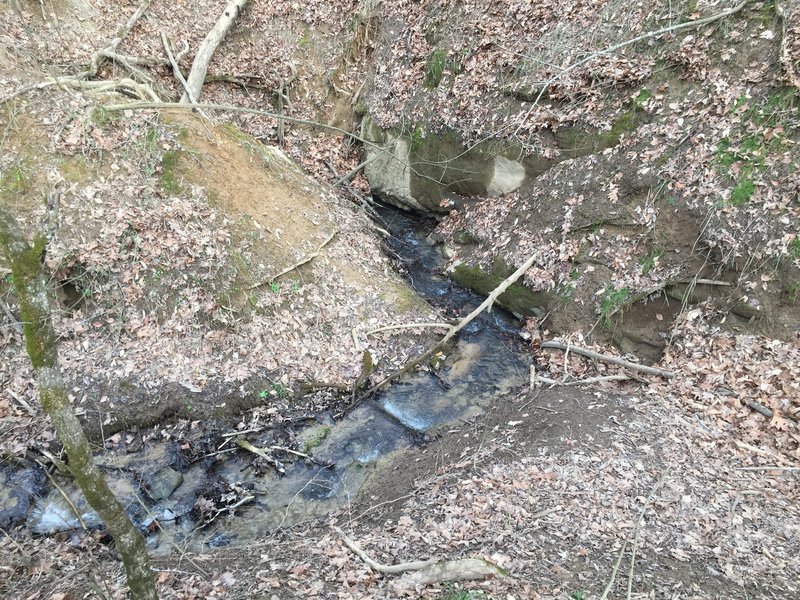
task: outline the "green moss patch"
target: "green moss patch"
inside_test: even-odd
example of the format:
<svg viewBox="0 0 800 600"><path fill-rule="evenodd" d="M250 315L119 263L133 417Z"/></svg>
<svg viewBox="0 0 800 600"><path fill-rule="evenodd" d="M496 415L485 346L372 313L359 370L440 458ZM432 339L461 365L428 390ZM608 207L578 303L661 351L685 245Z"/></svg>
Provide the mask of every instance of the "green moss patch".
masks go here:
<svg viewBox="0 0 800 600"><path fill-rule="evenodd" d="M461 285L470 289L482 295L487 296L513 272L501 259L497 259L491 272L487 273L478 266L458 265L452 275L452 279ZM546 293L536 292L519 283L513 283L498 299L498 304L515 315L526 316L532 316L544 310L548 303L549 297Z"/></svg>
<svg viewBox="0 0 800 600"><path fill-rule="evenodd" d="M162 157L161 164L161 171L159 179L160 188L167 194L172 195L181 195L182 189L178 172L178 167L180 160L180 156L181 152L176 150L165 151Z"/></svg>

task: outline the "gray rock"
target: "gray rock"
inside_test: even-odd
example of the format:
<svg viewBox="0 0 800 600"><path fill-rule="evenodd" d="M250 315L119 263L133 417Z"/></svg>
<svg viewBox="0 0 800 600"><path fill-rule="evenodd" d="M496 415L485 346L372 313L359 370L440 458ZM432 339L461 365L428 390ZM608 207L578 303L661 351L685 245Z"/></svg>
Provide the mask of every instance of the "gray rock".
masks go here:
<svg viewBox="0 0 800 600"><path fill-rule="evenodd" d="M155 501L166 499L183 483L183 475L170 467L166 466L155 472L144 476L144 481L148 495Z"/></svg>
<svg viewBox="0 0 800 600"><path fill-rule="evenodd" d="M25 521L35 496L41 493L46 479L43 470L35 468L24 468L16 471L9 467L0 470L0 527L8 528Z"/></svg>

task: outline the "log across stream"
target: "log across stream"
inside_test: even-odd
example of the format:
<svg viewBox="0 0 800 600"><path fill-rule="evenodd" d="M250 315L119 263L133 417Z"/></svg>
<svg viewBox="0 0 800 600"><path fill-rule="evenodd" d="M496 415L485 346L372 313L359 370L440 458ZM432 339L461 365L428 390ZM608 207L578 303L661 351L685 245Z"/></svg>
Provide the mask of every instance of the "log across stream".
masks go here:
<svg viewBox="0 0 800 600"><path fill-rule="evenodd" d="M239 544L269 531L328 514L353 499L367 478L391 453L423 443L430 432L444 425L474 418L515 388L528 384L528 368L514 318L497 309L480 315L460 333L447 365L435 373L422 369L359 404L337 420L319 420L298 435L299 439L314 440L299 459L259 472L252 468L253 456L246 446L269 449L269 442L254 437L239 449L233 437L225 450L189 464L176 460L174 445L151 439L140 451L130 453L107 451L97 456L116 494L124 501L135 524L150 532L148 539L152 553L169 552L174 544L197 549ZM389 208L381 208L380 215L392 236L388 243L417 292L456 320L479 305L483 299L437 273L443 261L438 249L425 240L431 224L423 219ZM97 518L69 482L54 489L40 477L26 506L19 505L32 532L43 534L82 527L65 495L69 496L87 527L100 525ZM0 517L8 513L10 500L0 499ZM0 472L0 478L21 478L20 473Z"/></svg>

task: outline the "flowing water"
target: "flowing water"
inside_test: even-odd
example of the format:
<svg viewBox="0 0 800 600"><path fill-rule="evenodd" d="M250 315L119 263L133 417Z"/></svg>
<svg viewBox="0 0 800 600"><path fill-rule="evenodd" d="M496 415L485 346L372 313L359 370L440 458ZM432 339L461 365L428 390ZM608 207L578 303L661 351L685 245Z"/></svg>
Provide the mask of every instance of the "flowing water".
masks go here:
<svg viewBox="0 0 800 600"><path fill-rule="evenodd" d="M168 552L175 544L196 549L241 543L280 527L322 516L351 501L371 472L381 467L384 456L424 442L425 435L438 427L476 417L511 390L527 383L528 368L516 335L517 325L513 318L496 309L480 315L461 332L448 365L436 373L421 370L355 407L339 420L312 426L298 437L318 440L308 452L312 458L274 464L275 468L259 472L252 467L253 455L243 450L222 454L185 465L176 460L174 447L151 440L137 453L105 453L97 458L135 523L151 533L147 540L153 553ZM431 223L386 207L379 211L393 237L389 244L418 293L456 319L465 316L483 300L439 274L442 258L438 249L425 240ZM80 527L79 521L59 490L43 490L26 520L32 532L44 533ZM97 518L74 487L64 487L88 526L98 525ZM215 488L216 504L206 502L210 488ZM143 500L139 488L143 480L149 493ZM258 437L251 442L261 448ZM0 521L4 513L0 501Z"/></svg>

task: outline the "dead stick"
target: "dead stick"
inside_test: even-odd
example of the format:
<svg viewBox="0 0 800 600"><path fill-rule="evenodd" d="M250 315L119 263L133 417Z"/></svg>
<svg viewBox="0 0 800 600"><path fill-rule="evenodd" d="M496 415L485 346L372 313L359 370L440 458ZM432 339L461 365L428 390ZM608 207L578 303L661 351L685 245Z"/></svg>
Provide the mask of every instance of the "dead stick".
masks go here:
<svg viewBox="0 0 800 600"><path fill-rule="evenodd" d="M599 600L606 600L610 591L613 586L615 580L618 573L621 562L624 555L625 550L627 546L627 541L628 540L624 541L616 562L613 568L610 579Z"/></svg>
<svg viewBox="0 0 800 600"><path fill-rule="evenodd" d="M632 543L631 559L627 587L627 600L631 599L633 577L637 550L641 531L641 526L645 513L653 498L656 492L664 483L667 477L664 474L651 490L643 506L636 523L635 530L634 539Z"/></svg>
<svg viewBox="0 0 800 600"><path fill-rule="evenodd" d="M343 412L350 410L365 398L407 373L417 365L429 359L461 330L485 310L490 310L495 301L532 266L536 259L535 253L510 276L498 285L480 305L456 325L451 327L447 334L427 351L416 358L408 362L401 368L388 376L383 380L365 392L360 398Z"/></svg>
<svg viewBox="0 0 800 600"><path fill-rule="evenodd" d="M295 117L275 112L232 105L226 105L207 103L199 103L195 105L154 101L144 101L122 104L111 104L103 106L105 110L112 112L128 110L168 109L226 111L260 115L291 123L309 126L336 133L361 143L399 162L420 178L440 184L439 180L417 170L407 161L401 160L386 146L373 142L344 129L317 121ZM1 104L10 97L0 100Z"/></svg>
<svg viewBox="0 0 800 600"><path fill-rule="evenodd" d="M673 25L654 31L648 32L612 46L589 54L561 71L543 84L539 93L520 124L513 135L518 134L524 122L530 115L550 86L570 72L598 57L611 54L625 47L650 38L681 30L700 27L735 14L740 11L751 1L744 0L732 8L714 15L693 21L685 22Z"/></svg>
<svg viewBox="0 0 800 600"><path fill-rule="evenodd" d="M27 411L29 415L34 417L37 415L37 411L26 401L12 390L9 388L7 391L11 397L15 400Z"/></svg>
<svg viewBox="0 0 800 600"><path fill-rule="evenodd" d="M222 14L214 26L208 33L201 44L196 54L187 80L188 88L179 102L183 104L199 100L203 84L207 73L208 65L215 51L227 34L233 23L249 0L230 0L226 6Z"/></svg>
<svg viewBox="0 0 800 600"><path fill-rule="evenodd" d="M769 471L773 470L777 471L800 472L800 467L771 466L759 466L755 467L739 467L734 470L741 471Z"/></svg>
<svg viewBox="0 0 800 600"><path fill-rule="evenodd" d="M421 322L419 323L415 323L395 325L387 326L378 328L365 332L365 335L372 335L381 332L395 330L417 328L440 328L449 329L453 326L448 323L442 323L438 322L428 323Z"/></svg>
<svg viewBox="0 0 800 600"><path fill-rule="evenodd" d="M379 157L380 155L377 154L364 161L358 165L352 170L346 174L340 177L334 182L333 186L335 187L349 180L354 177L357 173Z"/></svg>
<svg viewBox="0 0 800 600"><path fill-rule="evenodd" d="M178 64L172 52L170 44L165 32L161 31L161 37L162 43L167 55L174 74L188 96L191 104L196 104L196 100L191 91L185 78L182 73Z"/></svg>
<svg viewBox="0 0 800 600"><path fill-rule="evenodd" d="M82 528L84 531L88 531L88 527L83 519L81 514L72 500L58 483L57 483L43 463L37 460L36 462L39 464L52 485L56 488L73 512Z"/></svg>
<svg viewBox="0 0 800 600"><path fill-rule="evenodd" d="M404 563L400 563L395 565L385 565L373 560L360 548L337 526L333 526L333 529L342 540L344 544L368 565L372 569L375 571L388 574L394 574L412 571L417 571L429 567L437 562L434 558L426 561L417 561Z"/></svg>
<svg viewBox="0 0 800 600"><path fill-rule="evenodd" d="M97 52L92 58L89 70L82 73L76 77L83 79L91 78L96 76L100 69L102 61L106 58L105 53L115 53L120 43L130 32L142 16L151 3L151 0L143 0L135 12L106 47Z"/></svg>
<svg viewBox="0 0 800 600"><path fill-rule="evenodd" d="M338 232L338 230L332 233L315 252L308 255L298 262L286 268L272 277L261 282L248 287L247 290L255 289L272 282L284 275L309 262L318 256L321 252L332 240Z"/></svg>
<svg viewBox="0 0 800 600"><path fill-rule="evenodd" d="M620 381L631 380L632 378L626 375L615 375L596 377L573 381L566 382L552 379L538 375L535 376L534 382L537 381L550 385L563 386L569 386L586 385L603 382L612 381Z"/></svg>
<svg viewBox="0 0 800 600"><path fill-rule="evenodd" d="M9 321L11 327L20 333L24 332L23 331L23 323L17 320L13 313L9 307L1 297L0 299L0 310L5 314Z"/></svg>
<svg viewBox="0 0 800 600"><path fill-rule="evenodd" d="M554 341L548 341L541 344L542 348L565 350L569 347L571 352L583 355L593 359L622 366L629 369L670 379L675 378L675 372L654 367L650 367L615 357L599 353L583 348Z"/></svg>

